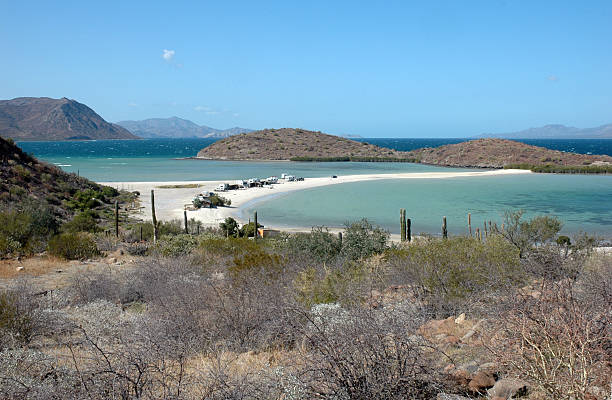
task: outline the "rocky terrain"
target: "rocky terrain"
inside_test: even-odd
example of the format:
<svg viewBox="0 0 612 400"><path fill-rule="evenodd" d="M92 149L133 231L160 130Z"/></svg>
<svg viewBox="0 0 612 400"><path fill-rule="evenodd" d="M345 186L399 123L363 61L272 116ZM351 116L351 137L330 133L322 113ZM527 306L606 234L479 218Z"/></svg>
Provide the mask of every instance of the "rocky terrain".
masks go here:
<svg viewBox="0 0 612 400"><path fill-rule="evenodd" d="M480 139L460 143L446 145L435 148L427 148L410 151L409 157L418 159L421 163L444 166L461 167L496 168L502 168L512 165L522 164L532 166L546 165L565 166L575 166L606 165L612 163L612 157L605 155L589 155L557 151L509 140L499 139Z"/></svg>
<svg viewBox="0 0 612 400"><path fill-rule="evenodd" d="M74 100L63 98L59 99L45 98L23 97L10 100L0 100L0 136L20 141L88 140L111 139L137 139L139 138L122 127L108 122L89 107Z"/></svg>
<svg viewBox="0 0 612 400"><path fill-rule="evenodd" d="M197 157L207 159L236 160L292 160L315 161L348 161L352 159L363 160L369 159L373 161L387 159L402 159L407 157L408 153L402 152L323 133L291 128L283 128L281 129L268 129L237 135L218 141L203 149L198 153Z"/></svg>
<svg viewBox="0 0 612 400"><path fill-rule="evenodd" d="M139 121L131 120L117 122L117 124L127 129L134 134L140 137L147 138L223 138L242 133L251 132L251 130L238 127L222 130L209 127L204 125L200 125L188 120L176 117L169 118L153 118Z"/></svg>

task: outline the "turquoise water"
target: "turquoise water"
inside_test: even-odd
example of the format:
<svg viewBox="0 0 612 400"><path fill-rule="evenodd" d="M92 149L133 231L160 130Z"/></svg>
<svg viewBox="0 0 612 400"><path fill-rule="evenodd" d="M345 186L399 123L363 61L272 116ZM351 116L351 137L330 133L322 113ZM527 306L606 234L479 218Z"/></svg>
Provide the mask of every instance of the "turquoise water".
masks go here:
<svg viewBox="0 0 612 400"><path fill-rule="evenodd" d="M253 177L279 176L284 173L305 177L322 177L334 175L345 175L377 173L445 171L445 168L406 163L358 163L352 162L330 163L268 162L226 161L199 160L193 159L179 160L159 157L151 158L69 158L46 158L46 161L56 164L69 172L74 172L95 181L125 182L178 181L211 180L226 180L247 179Z"/></svg>
<svg viewBox="0 0 612 400"><path fill-rule="evenodd" d="M276 226L342 226L344 222L365 217L397 234L399 208L405 208L413 223L413 232L439 232L442 216L447 215L450 233L461 233L465 231L466 212L472 212L475 227L481 225L484 220L499 221L504 209L525 209L529 215L550 214L559 216L565 223L565 232L588 231L612 237L612 176L536 175L444 179L373 181L338 185L295 192L249 206L245 212L249 214L256 208L264 224ZM151 140L51 142L23 142L18 144L25 150L70 172L76 172L95 181L162 181L227 180L278 175L284 172L307 178L337 175L406 172L447 171L447 168L401 163L306 163L284 162L246 162L183 160L177 158L194 156L198 150L215 141L210 139L151 139ZM533 140L525 142L566 151L600 154L612 154L612 140ZM463 139L363 139L372 143L401 150L459 142Z"/></svg>
<svg viewBox="0 0 612 400"><path fill-rule="evenodd" d="M500 223L505 209L524 209L528 216L542 214L559 216L564 222L564 232L573 233L580 231L599 234L607 238L612 237L612 176L589 176L534 174L524 175L438 179L391 180L359 182L311 189L279 195L259 203L252 203L243 211L246 217L257 209L260 222L273 226L304 226L323 225L331 227L343 226L345 222L366 218L375 224L385 227L393 233L399 233L399 208L406 208L408 217L412 219L412 232L439 233L443 216L447 217L449 232L457 234L465 233L467 229L467 212L471 213L473 228L482 227L484 220L491 220Z"/></svg>

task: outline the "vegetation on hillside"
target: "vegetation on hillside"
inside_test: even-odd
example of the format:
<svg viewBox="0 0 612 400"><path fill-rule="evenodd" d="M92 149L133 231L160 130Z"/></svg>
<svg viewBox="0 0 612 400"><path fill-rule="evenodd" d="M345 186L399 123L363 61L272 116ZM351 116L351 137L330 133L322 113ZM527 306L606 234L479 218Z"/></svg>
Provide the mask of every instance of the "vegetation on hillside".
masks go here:
<svg viewBox="0 0 612 400"><path fill-rule="evenodd" d="M67 173L53 166L39 161L25 153L10 140L0 139L0 257L27 255L44 250L49 239L60 231L67 232L88 231L94 233L108 229L114 213L113 206L115 201L122 205L135 201L136 195L129 193L121 193L110 187L102 186L74 174Z"/></svg>

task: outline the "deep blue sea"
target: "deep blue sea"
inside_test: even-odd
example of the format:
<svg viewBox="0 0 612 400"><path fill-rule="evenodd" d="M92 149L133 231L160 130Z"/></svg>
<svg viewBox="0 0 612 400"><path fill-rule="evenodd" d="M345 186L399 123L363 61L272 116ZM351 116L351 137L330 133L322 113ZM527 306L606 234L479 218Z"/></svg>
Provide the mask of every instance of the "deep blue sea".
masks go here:
<svg viewBox="0 0 612 400"><path fill-rule="evenodd" d="M19 146L27 152L44 159L60 159L99 158L178 158L195 156L199 150L214 142L216 139L147 139L145 140L110 140L88 141L40 142L18 142ZM544 147L556 150L581 153L603 154L612 155L612 139L580 139L576 140L554 139L527 139L519 141L529 144ZM447 144L463 142L470 139L458 138L426 139L420 138L408 139L386 138L366 138L357 140L402 151L407 151L424 147L435 147Z"/></svg>
<svg viewBox="0 0 612 400"><path fill-rule="evenodd" d="M470 178L370 181L352 183L293 192L248 205L244 212L250 213L257 209L260 220L269 226L308 226L317 225L340 226L345 222L365 217L395 233L399 230L397 224L399 208L406 208L408 216L412 218L415 232L438 232L442 214L448 218L450 232L460 233L465 230L465 215L471 211L474 221L499 220L502 213L509 209L524 209L529 216L540 214L556 215L565 222L564 232L569 234L584 230L612 239L612 176L591 176L534 174L527 176L500 176L485 178ZM210 139L150 139L146 140L52 142L24 142L18 143L25 151L71 172L76 172L95 181L133 182L148 181L230 180L243 178L279 175L284 172L307 178L337 175L408 172L442 171L446 168L407 163L354 163L244 162L180 159L197 155L198 150L215 141ZM612 155L612 140L522 140L526 143L563 151ZM376 145L403 150L457 143L468 139L359 139Z"/></svg>

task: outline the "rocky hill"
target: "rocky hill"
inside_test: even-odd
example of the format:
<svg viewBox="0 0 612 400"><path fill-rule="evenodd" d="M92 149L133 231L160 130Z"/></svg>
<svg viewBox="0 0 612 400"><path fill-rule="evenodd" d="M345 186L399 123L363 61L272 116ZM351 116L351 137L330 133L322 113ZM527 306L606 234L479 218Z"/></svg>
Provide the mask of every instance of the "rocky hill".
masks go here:
<svg viewBox="0 0 612 400"><path fill-rule="evenodd" d="M500 139L479 139L460 143L446 145L435 148L427 148L410 151L410 157L418 159L421 163L444 166L463 167L496 168L503 168L511 165L520 166L542 166L546 165L567 167L572 166L606 165L612 163L612 157L605 155L589 155L563 152L530 145L510 140Z"/></svg>
<svg viewBox="0 0 612 400"><path fill-rule="evenodd" d="M176 117L169 118L154 118L136 121L130 120L117 122L117 124L127 129L135 135L145 138L223 138L242 133L251 132L251 130L237 127L223 130L212 128L204 125L200 125L188 120Z"/></svg>
<svg viewBox="0 0 612 400"><path fill-rule="evenodd" d="M109 123L87 106L74 100L63 98L59 99L23 97L10 100L0 100L0 136L20 141L88 140L111 139L139 139L134 135L121 126Z"/></svg>
<svg viewBox="0 0 612 400"><path fill-rule="evenodd" d="M291 128L283 128L281 129L268 129L232 136L214 143L199 152L196 158L228 160L290 160L313 161L347 161L351 160L374 161L389 159L404 159L408 158L408 153L398 151L323 133Z"/></svg>
<svg viewBox="0 0 612 400"><path fill-rule="evenodd" d="M41 162L25 153L10 139L6 140L0 137L0 208L18 206L28 202L32 202L49 205L56 216L63 220L69 219L75 211L69 208L65 203L73 199L73 195L79 190L92 189L98 191L103 191L104 187L74 174L69 174L54 166Z"/></svg>

